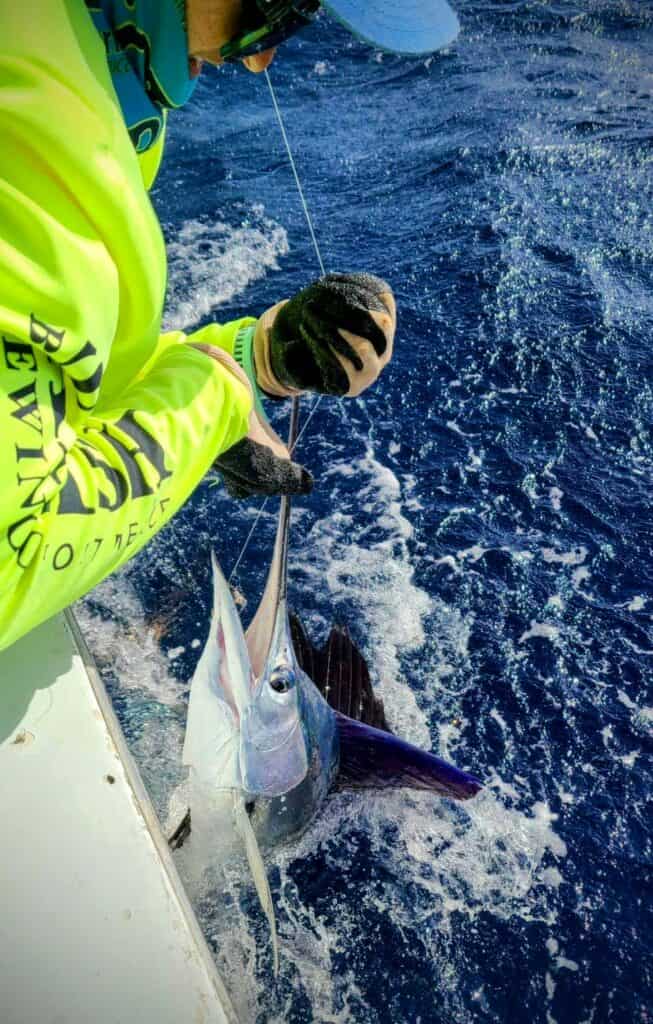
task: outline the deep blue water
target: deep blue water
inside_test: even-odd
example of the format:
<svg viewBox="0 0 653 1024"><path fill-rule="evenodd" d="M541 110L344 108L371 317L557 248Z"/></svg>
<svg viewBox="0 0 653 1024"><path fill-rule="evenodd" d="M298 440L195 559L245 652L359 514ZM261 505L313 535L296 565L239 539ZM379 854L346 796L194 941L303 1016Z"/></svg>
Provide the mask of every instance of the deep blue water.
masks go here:
<svg viewBox="0 0 653 1024"><path fill-rule="evenodd" d="M272 70L326 263L333 270L365 269L387 277L397 292L400 315L395 359L376 389L355 402L322 402L298 453L317 478L315 493L298 506L293 535L291 598L319 639L332 619L345 620L364 651L396 730L479 773L488 790L464 809L421 795L339 795L305 837L269 862L282 942L282 975L273 983L266 925L247 880L231 878L228 896L197 891L196 906L243 1020L435 1024L454 1022L645 1022L652 1019L652 868L650 784L653 714L653 512L653 4L640 0L493 2L458 2L464 33L451 51L426 61L380 56L324 19L282 50ZM167 154L154 197L170 248L169 324L190 326L261 311L317 276L315 259L263 78L230 68L204 73L190 107L171 118ZM220 489L203 485L172 525L119 578L87 601L84 617L125 729L162 816L176 775L187 687L209 619L209 545L229 573L252 523L257 504L235 505ZM238 583L254 608L267 566L275 524L271 503L240 566ZM114 608L119 628L106 621L105 607Z"/></svg>

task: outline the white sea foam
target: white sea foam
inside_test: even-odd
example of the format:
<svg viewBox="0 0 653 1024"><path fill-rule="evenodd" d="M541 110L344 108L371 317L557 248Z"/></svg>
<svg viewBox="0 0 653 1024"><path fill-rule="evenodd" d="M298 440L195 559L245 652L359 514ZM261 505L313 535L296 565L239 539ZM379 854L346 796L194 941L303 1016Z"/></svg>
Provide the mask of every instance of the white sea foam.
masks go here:
<svg viewBox="0 0 653 1024"><path fill-rule="evenodd" d="M537 483L535 475L531 473L526 475L522 481L521 486L522 489L530 499L534 503L538 502L540 496L537 487Z"/></svg>
<svg viewBox="0 0 653 1024"><path fill-rule="evenodd" d="M468 462L464 465L463 470L469 473L475 473L479 471L483 463L483 453L479 454L472 448L468 447Z"/></svg>
<svg viewBox="0 0 653 1024"><path fill-rule="evenodd" d="M363 831L370 844L370 856L388 880L381 890L376 886L356 887L357 912L388 915L396 929L412 931L418 919L423 954L443 966L443 983L448 975L446 945L456 933L462 914L471 921L489 914L503 920L541 921L551 927L556 919L550 892L565 883L560 869L568 850L553 828L556 818L545 803L534 803L527 812L508 809L487 789L464 806L448 804L424 793L343 793L331 796L323 813L296 843L277 851L270 860L281 948L282 975L310 1001L312 1019L343 1024L355 1019L361 997L352 974L333 971L333 955L348 947L353 920L351 909L344 903L333 908L328 920L318 917L295 882L296 865L319 850L324 867L346 873L350 870L342 849L356 849L356 836ZM226 876L222 894L202 910L210 917L205 927L219 951L218 960L242 1019L254 1019L253 1009L265 998L265 982L251 969L256 958L252 928L258 933L259 954L267 958L267 934L260 920L252 922L251 901L243 901L250 883ZM411 877L411 887L403 885L404 878ZM283 1016L265 1018L279 1023Z"/></svg>
<svg viewBox="0 0 653 1024"><path fill-rule="evenodd" d="M560 488L556 487L551 487L549 490L549 495L553 509L558 512L561 510L561 505L564 494Z"/></svg>
<svg viewBox="0 0 653 1024"><path fill-rule="evenodd" d="M452 925L453 912L458 911L472 918L486 911L504 919L517 915L526 919L547 918L551 913L544 896L541 902L533 898L533 890L550 882L541 873L554 865L544 864L550 854L556 861L566 857L566 847L552 828L556 818L544 803L535 803L527 814L509 808L499 801L488 788L465 805L462 816L451 805L433 802L427 813L428 802L410 796L393 798L392 815L399 814L401 838L407 855L413 863L425 863L433 869L433 874L420 881L441 907L440 929L447 931Z"/></svg>
<svg viewBox="0 0 653 1024"><path fill-rule="evenodd" d="M495 768L491 768L488 775L484 780L486 787L496 793L501 797L518 804L520 800L520 794L515 785L504 780L498 773ZM504 733L504 739L508 742L509 736L507 729ZM523 782L518 784L522 786ZM515 778L515 782L519 781Z"/></svg>
<svg viewBox="0 0 653 1024"><path fill-rule="evenodd" d="M452 420L448 420L446 423L447 428L454 432L463 437L469 436L460 426L456 421Z"/></svg>
<svg viewBox="0 0 653 1024"><path fill-rule="evenodd" d="M620 760L625 767L630 769L634 767L636 761L640 753L639 749L634 749L627 754L621 756Z"/></svg>
<svg viewBox="0 0 653 1024"><path fill-rule="evenodd" d="M542 549L542 556L545 562L550 563L558 563L571 566L581 565L587 557L587 550L584 545L567 552L560 552L552 548L547 547Z"/></svg>
<svg viewBox="0 0 653 1024"><path fill-rule="evenodd" d="M562 786L558 783L556 783L556 789L560 800L563 805L570 805L575 802L575 798L572 793L565 791Z"/></svg>
<svg viewBox="0 0 653 1024"><path fill-rule="evenodd" d="M457 552L457 558L460 560L468 560L471 562L478 562L489 549L485 548L478 544L466 549Z"/></svg>
<svg viewBox="0 0 653 1024"><path fill-rule="evenodd" d="M424 620L435 607L429 595L416 585L408 547L414 529L404 513L401 482L392 471L378 462L371 449L361 459L333 464L327 475L334 492L332 504L336 510L313 526L305 542L311 553L309 560L299 549L293 551L291 572L295 583L302 581L310 588L328 589L334 612L340 603L355 604L369 664L381 696L385 698L388 715L397 731L414 742L430 745L430 737L424 714L418 707L414 694L401 674L400 654L420 649L425 641ZM352 475L362 482L356 494L341 492L338 479L348 480ZM357 525L356 512L361 509L366 513L366 525Z"/></svg>
<svg viewBox="0 0 653 1024"><path fill-rule="evenodd" d="M638 710L636 717L637 723L642 727L649 730L653 729L653 707L646 706Z"/></svg>
<svg viewBox="0 0 653 1024"><path fill-rule="evenodd" d="M264 277L268 272L279 268L278 259L289 251L288 240L285 229L265 216L262 206L252 207L250 220L237 227L221 222L207 223L203 220L191 220L183 224L174 240L167 244L169 276L168 303L164 319L165 330L187 329L241 292L251 283Z"/></svg>
<svg viewBox="0 0 653 1024"><path fill-rule="evenodd" d="M521 644L532 638L539 638L548 639L554 641L558 639L560 632L558 627L550 623L538 622L531 620L530 629L524 632L520 637L518 642Z"/></svg>
<svg viewBox="0 0 653 1024"><path fill-rule="evenodd" d="M579 589L586 580L590 578L591 574L588 568L584 566L579 566L572 574L572 583L575 589Z"/></svg>
<svg viewBox="0 0 653 1024"><path fill-rule="evenodd" d="M639 707L623 690L618 690L617 696L620 702L630 709L635 710Z"/></svg>
<svg viewBox="0 0 653 1024"><path fill-rule="evenodd" d="M121 688L128 690L140 690L154 697L162 705L177 705L183 696L184 688L170 673L170 665L160 646L156 627L146 621L142 605L134 589L124 575L117 573L100 583L91 593L88 599L78 602L75 607L75 613L87 643L100 669L109 668ZM106 609L110 617L94 609L94 605Z"/></svg>
<svg viewBox="0 0 653 1024"><path fill-rule="evenodd" d="M556 967L559 969L565 969L574 972L574 973L579 971L579 964L575 961L570 959L563 956L559 956L556 960Z"/></svg>
<svg viewBox="0 0 653 1024"><path fill-rule="evenodd" d="M495 707L490 710L489 717L492 718L499 725L504 735L509 732L507 724L503 717Z"/></svg>
<svg viewBox="0 0 653 1024"><path fill-rule="evenodd" d="M511 558L518 563L527 563L533 560L534 555L531 551L516 549L509 546L502 546L501 550L510 555ZM519 533L519 529L515 532Z"/></svg>
<svg viewBox="0 0 653 1024"><path fill-rule="evenodd" d="M645 656L649 657L653 656L653 650L644 648L636 644L627 637L623 639L627 646L636 653Z"/></svg>
<svg viewBox="0 0 653 1024"><path fill-rule="evenodd" d="M456 573L460 572L459 566L454 556L448 555L450 556L444 556L435 560L434 565L442 565L452 569Z"/></svg>

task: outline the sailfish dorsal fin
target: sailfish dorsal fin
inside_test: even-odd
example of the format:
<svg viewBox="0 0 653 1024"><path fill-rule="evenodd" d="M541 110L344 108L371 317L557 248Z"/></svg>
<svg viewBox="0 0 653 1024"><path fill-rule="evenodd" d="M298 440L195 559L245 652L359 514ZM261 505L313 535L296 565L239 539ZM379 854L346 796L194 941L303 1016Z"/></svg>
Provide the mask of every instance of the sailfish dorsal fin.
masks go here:
<svg viewBox="0 0 653 1024"><path fill-rule="evenodd" d="M290 622L293 645L299 666L310 678L333 709L353 719L386 731L390 731L386 718L383 702L374 692L368 667L365 659L353 642L347 628L334 625L324 645L320 649L311 642L298 616L291 613Z"/></svg>

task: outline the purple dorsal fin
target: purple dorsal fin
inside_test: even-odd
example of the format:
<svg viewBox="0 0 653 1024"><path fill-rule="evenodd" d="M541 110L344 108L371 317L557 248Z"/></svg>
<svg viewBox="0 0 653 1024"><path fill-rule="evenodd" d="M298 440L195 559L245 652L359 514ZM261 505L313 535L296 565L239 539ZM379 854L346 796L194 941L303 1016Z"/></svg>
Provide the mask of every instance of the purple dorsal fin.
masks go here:
<svg viewBox="0 0 653 1024"><path fill-rule="evenodd" d="M434 791L443 796L463 801L474 796L483 787L478 779L435 756L393 735L337 713L336 717L340 744L339 786L355 788L410 788Z"/></svg>

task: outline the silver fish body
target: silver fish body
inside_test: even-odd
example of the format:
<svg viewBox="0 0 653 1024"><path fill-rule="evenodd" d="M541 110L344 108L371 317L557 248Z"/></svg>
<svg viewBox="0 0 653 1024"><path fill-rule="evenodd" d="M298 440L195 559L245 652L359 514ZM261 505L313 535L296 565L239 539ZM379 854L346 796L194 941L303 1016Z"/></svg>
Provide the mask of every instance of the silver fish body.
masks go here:
<svg viewBox="0 0 653 1024"><path fill-rule="evenodd" d="M215 823L216 815L224 819L217 827L219 832L230 827L231 803L227 795L243 801L258 841L267 846L276 844L304 830L320 808L336 778L339 759L339 744L335 713L297 662L291 639L285 598L276 603L271 639L260 678L255 678L248 645L228 586L214 558L214 608L207 641L192 682L183 758L191 772L191 817L194 822L205 820L208 803Z"/></svg>

